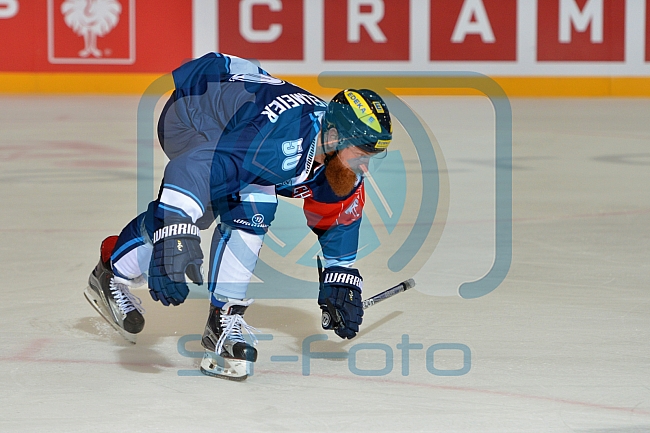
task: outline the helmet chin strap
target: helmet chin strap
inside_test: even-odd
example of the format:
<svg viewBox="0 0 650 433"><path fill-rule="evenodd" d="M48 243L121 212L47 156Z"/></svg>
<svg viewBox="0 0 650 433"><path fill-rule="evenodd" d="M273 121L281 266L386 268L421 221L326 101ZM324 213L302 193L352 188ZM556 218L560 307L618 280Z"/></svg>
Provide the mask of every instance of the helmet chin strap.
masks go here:
<svg viewBox="0 0 650 433"><path fill-rule="evenodd" d="M335 152L331 154L325 154L324 166L327 166L332 159L339 153L337 152Z"/></svg>

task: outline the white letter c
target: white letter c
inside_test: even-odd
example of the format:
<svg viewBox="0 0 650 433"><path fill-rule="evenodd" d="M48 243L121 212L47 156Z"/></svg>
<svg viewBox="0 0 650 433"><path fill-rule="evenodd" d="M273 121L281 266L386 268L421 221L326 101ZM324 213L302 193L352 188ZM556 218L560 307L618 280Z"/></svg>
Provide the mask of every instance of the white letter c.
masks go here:
<svg viewBox="0 0 650 433"><path fill-rule="evenodd" d="M250 42L257 43L268 43L273 42L278 39L282 32L282 25L277 23L273 23L265 30L255 30L253 27L253 7L257 5L266 5L272 12L277 12L282 10L282 4L281 0L242 0L239 5L239 24L240 32L244 39Z"/></svg>
<svg viewBox="0 0 650 433"><path fill-rule="evenodd" d="M18 0L0 0L0 19L7 19L12 18L16 16L19 10L19 5Z"/></svg>

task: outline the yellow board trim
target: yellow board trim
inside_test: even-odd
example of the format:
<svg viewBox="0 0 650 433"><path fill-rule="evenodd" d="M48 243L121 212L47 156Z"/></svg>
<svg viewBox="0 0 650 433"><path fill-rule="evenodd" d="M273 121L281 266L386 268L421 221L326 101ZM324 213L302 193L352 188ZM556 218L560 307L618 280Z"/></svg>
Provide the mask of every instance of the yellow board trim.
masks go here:
<svg viewBox="0 0 650 433"><path fill-rule="evenodd" d="M645 97L650 97L650 77L499 77L493 76L492 78L503 88L508 97ZM332 97L339 90L320 87L317 76L282 76L281 78L291 82L323 97ZM477 91L470 89L410 89L393 89L397 95L483 95Z"/></svg>
<svg viewBox="0 0 650 433"><path fill-rule="evenodd" d="M26 73L0 72L0 94L116 94L141 95L153 82L165 74L135 73ZM491 77L503 88L508 97L650 97L650 77ZM319 85L317 76L284 76L278 76L324 98L330 98L341 89L324 88ZM394 89L396 93L407 95L477 95L478 93L470 89Z"/></svg>
<svg viewBox="0 0 650 433"><path fill-rule="evenodd" d="M19 94L122 94L130 95L141 94L157 79L166 74L130 74L108 73L10 73L2 72L0 76L0 93Z"/></svg>

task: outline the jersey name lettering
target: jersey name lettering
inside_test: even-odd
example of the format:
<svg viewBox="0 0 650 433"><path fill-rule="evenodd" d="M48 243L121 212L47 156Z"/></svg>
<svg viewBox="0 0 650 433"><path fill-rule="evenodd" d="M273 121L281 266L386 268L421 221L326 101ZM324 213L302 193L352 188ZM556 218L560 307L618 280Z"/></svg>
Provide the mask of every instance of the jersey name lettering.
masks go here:
<svg viewBox="0 0 650 433"><path fill-rule="evenodd" d="M261 113L267 116L270 122L275 123L281 113L291 108L297 107L301 105L313 105L322 107L326 107L327 104L313 95L301 93L293 93L291 94L286 94L278 96L270 103L266 105Z"/></svg>

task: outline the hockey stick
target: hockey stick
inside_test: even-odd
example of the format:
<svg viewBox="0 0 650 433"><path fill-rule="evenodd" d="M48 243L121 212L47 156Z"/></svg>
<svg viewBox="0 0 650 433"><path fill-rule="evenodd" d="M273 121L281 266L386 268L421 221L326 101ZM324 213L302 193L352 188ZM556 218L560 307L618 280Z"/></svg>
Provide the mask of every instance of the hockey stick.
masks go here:
<svg viewBox="0 0 650 433"><path fill-rule="evenodd" d="M367 299L362 301L363 308L364 310L382 301L414 287L416 282L411 278L402 282L397 285L386 290L378 294Z"/></svg>

